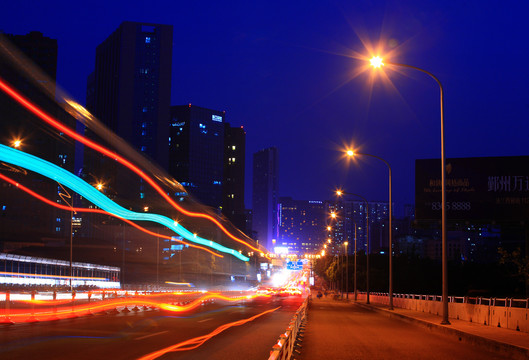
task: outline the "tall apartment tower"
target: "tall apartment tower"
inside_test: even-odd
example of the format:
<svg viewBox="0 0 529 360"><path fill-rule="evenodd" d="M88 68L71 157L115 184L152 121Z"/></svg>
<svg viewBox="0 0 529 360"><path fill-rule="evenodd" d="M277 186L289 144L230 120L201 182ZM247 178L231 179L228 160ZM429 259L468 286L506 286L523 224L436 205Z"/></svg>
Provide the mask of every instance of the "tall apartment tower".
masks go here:
<svg viewBox="0 0 529 360"><path fill-rule="evenodd" d="M252 226L257 235L257 240L272 251L278 236L278 213L277 209L278 205L279 187L279 166L278 149L274 147L270 147L259 151L253 155L253 222Z"/></svg>
<svg viewBox="0 0 529 360"><path fill-rule="evenodd" d="M200 107L189 104L189 105L171 106L169 142L169 173L178 181L195 197L202 203L221 210L223 202L224 154L224 133L225 127L224 122L225 112Z"/></svg>
<svg viewBox="0 0 529 360"><path fill-rule="evenodd" d="M96 50L95 71L88 78L88 96L87 107L114 132L142 153L148 156L164 169L168 170L168 148L171 84L171 72L173 27L169 25L129 22L124 22L110 36L99 45Z"/></svg>
<svg viewBox="0 0 529 360"><path fill-rule="evenodd" d="M246 231L246 225L245 202L244 198L245 190L245 144L246 134L243 127L232 127L226 122L224 137L224 162L223 205L222 212L236 227L242 231Z"/></svg>

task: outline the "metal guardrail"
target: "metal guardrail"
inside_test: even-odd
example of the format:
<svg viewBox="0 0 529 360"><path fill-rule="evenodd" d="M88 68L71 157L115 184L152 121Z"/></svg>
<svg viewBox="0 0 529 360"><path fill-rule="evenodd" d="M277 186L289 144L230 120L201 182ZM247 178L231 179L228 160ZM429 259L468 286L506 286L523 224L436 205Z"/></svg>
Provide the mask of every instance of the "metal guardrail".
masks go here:
<svg viewBox="0 0 529 360"><path fill-rule="evenodd" d="M289 360L293 354L295 343L302 325L306 319L308 307L311 297L310 293L305 299L303 303L296 312L289 324L285 332L279 336L278 341L273 346L268 360Z"/></svg>
<svg viewBox="0 0 529 360"><path fill-rule="evenodd" d="M501 306L509 308L516 308L529 309L529 298L524 299L485 297L469 297L465 296L463 297L449 296L447 300L451 303L466 303L474 305ZM438 295L403 294L394 294L392 298L398 298L433 301L442 301L442 296ZM371 292L372 295L384 296L388 296L388 293ZM365 294L365 292L359 292L359 294Z"/></svg>

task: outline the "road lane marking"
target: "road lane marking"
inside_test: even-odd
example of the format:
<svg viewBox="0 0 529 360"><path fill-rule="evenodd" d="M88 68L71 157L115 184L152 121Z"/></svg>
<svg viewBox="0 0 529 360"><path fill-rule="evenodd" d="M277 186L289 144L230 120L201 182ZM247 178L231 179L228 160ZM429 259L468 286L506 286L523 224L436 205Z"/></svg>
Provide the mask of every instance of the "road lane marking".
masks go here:
<svg viewBox="0 0 529 360"><path fill-rule="evenodd" d="M167 329L166 331L162 331L157 333L154 333L143 336L136 338L134 339L136 340L140 340L155 336L169 332Z"/></svg>
<svg viewBox="0 0 529 360"><path fill-rule="evenodd" d="M204 322L214 319L212 318L208 318L203 320L198 321L200 324L200 322Z"/></svg>

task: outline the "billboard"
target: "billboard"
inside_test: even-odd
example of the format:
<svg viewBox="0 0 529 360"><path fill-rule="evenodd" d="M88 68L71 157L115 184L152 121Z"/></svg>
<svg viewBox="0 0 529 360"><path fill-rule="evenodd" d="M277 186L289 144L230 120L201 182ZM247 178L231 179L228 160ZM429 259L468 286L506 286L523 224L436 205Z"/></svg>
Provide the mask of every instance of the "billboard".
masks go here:
<svg viewBox="0 0 529 360"><path fill-rule="evenodd" d="M446 160L446 200L447 220L475 220L498 221L512 221L529 220L529 156L456 158ZM415 194L416 220L441 219L441 166L440 159L416 160L415 169Z"/></svg>

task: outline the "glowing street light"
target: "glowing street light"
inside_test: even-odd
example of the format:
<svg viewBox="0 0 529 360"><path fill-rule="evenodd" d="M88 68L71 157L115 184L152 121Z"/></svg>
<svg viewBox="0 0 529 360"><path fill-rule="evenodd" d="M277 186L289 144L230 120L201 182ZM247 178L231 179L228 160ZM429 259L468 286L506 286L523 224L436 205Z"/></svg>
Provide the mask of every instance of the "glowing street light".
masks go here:
<svg viewBox="0 0 529 360"><path fill-rule="evenodd" d="M382 58L378 57L380 56L375 56L370 59L370 61L371 65L376 68L380 68L383 65Z"/></svg>
<svg viewBox="0 0 529 360"><path fill-rule="evenodd" d="M389 310L393 310L393 268L392 264L393 254L392 229L392 217L393 213L392 208L392 170L390 164L384 159L378 156L374 155L359 153L349 149L346 152L349 157L358 156L367 156L378 159L385 163L388 169L389 175L389 238L388 242L389 254Z"/></svg>
<svg viewBox="0 0 529 360"><path fill-rule="evenodd" d="M443 97L444 99L443 87L440 81L436 76L429 72L420 68L414 66L389 62L383 63L381 57L375 56L370 61L371 65L376 68L380 68L383 65L395 66L408 68L416 70L426 74L436 81L440 89L440 113L441 127L440 131L441 149L441 217L442 239L442 314L443 318L441 324L450 324L448 317L448 281L447 258L446 225L446 183L445 179L446 171L444 129L444 108Z"/></svg>
<svg viewBox="0 0 529 360"><path fill-rule="evenodd" d="M22 142L21 140L17 139L18 140L14 140L12 144L14 148L19 148L21 146Z"/></svg>
<svg viewBox="0 0 529 360"><path fill-rule="evenodd" d="M101 183L100 183L96 184L96 186L97 190L101 191L103 188L103 184Z"/></svg>

